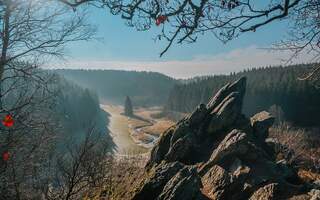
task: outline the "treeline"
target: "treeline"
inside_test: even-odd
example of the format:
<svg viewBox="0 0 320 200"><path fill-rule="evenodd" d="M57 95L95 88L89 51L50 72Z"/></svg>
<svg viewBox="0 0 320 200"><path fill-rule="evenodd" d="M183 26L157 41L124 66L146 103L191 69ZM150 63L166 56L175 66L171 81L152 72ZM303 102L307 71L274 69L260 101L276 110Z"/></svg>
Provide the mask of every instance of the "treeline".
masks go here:
<svg viewBox="0 0 320 200"><path fill-rule="evenodd" d="M164 105L168 98L171 88L178 82L174 79L159 73L151 72L122 71L116 70L71 70L63 69L61 70L55 70L55 72L67 78L65 79L71 80L84 87L89 88L97 92L100 98L113 103L122 104L126 96L130 96L133 103L137 106L143 106Z"/></svg>
<svg viewBox="0 0 320 200"><path fill-rule="evenodd" d="M303 126L320 126L320 89L318 89L311 83L307 81L301 81L297 78L307 73L310 69L311 65L305 64L297 65L285 67L280 66L276 67L268 67L245 70L239 73L233 73L229 75L221 75L197 78L184 84L177 84L171 92L164 110L172 111L191 112L199 103L207 103L210 97L214 94L224 85L228 82L235 80L242 76L247 76L247 89L244 101L243 111L246 115L250 116L257 112L264 110L271 110L277 117L290 122L296 125Z"/></svg>

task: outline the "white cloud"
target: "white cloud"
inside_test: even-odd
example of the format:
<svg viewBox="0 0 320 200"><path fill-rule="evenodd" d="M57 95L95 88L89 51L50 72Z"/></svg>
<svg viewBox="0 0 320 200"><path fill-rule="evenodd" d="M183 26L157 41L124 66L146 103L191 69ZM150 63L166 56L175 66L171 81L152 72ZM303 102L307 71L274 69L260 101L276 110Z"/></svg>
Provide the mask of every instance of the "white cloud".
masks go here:
<svg viewBox="0 0 320 200"><path fill-rule="evenodd" d="M261 67L271 65L285 64L291 54L290 52L276 51L271 51L259 48L255 46L251 46L246 48L232 50L232 51L215 55L203 55L197 56L190 60L186 61L171 60L167 61L116 61L94 60L72 60L62 63L52 65L48 68L66 68L104 69L125 70L148 71L153 71L162 73L177 78L186 78L203 75L224 74L241 71L241 70L254 67ZM312 60L312 56L305 53L302 53L299 57L293 60L293 63L298 63L309 62Z"/></svg>

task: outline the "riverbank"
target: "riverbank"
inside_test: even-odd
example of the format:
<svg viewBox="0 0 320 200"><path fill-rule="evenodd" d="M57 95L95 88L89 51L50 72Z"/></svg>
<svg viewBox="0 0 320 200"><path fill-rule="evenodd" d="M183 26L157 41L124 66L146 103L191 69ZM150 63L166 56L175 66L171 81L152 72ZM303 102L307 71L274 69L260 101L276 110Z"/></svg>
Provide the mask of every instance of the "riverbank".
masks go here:
<svg viewBox="0 0 320 200"><path fill-rule="evenodd" d="M123 108L119 106L107 105L100 105L102 109L109 113L110 114L109 118L109 122L108 129L110 130L110 134L115 144L115 153L122 155L131 155L147 153L148 149L138 145L133 141L130 135L128 123L128 118L122 115L121 116L122 109Z"/></svg>
<svg viewBox="0 0 320 200"><path fill-rule="evenodd" d="M123 111L123 106L105 105L101 105L101 108L110 114L109 130L114 142L116 145L115 152L119 154L140 154L147 153L154 145L157 141L161 134L161 133L174 124L174 122L168 119L164 118L157 118L151 117L162 111L161 109L156 107L152 108L139 108L134 111L136 117L127 117L121 114Z"/></svg>
<svg viewBox="0 0 320 200"><path fill-rule="evenodd" d="M149 108L143 108L135 109L134 114L138 117L133 117L129 119L129 123L131 135L133 139L137 144L146 148L152 148L155 144L159 138L162 133L167 129L174 124L174 122L164 117L158 118L154 118L157 114L162 112L161 108L157 107L153 107Z"/></svg>

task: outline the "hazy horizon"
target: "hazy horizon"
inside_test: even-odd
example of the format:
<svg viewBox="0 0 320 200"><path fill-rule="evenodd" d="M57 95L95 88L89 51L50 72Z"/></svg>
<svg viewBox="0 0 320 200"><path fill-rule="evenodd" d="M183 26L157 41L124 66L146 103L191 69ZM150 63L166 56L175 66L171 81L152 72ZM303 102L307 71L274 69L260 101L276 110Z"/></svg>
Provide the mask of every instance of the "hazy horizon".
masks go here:
<svg viewBox="0 0 320 200"><path fill-rule="evenodd" d="M290 58L290 52L282 52L270 51L253 46L243 49L236 49L227 53L210 56L201 56L195 57L190 60L171 60L163 61L141 60L143 61L135 60L112 61L102 60L77 60L73 59L57 62L53 64L43 66L43 68L50 69L74 69L103 70L117 70L147 72L156 72L178 79L186 79L201 76L219 75L228 74L235 72L237 73L246 69L259 68L269 66L285 66L295 64L309 63L313 56L305 53L302 53L300 57L292 59L290 62L286 61Z"/></svg>
<svg viewBox="0 0 320 200"><path fill-rule="evenodd" d="M291 52L270 51L265 48L270 48L277 42L286 37L287 33L288 23L280 22L276 22L266 27L261 28L254 33L252 32L242 35L238 38L225 44L217 40L212 34L206 34L198 38L196 43L180 45L175 44L160 59L159 54L164 48L167 42L154 42L153 38L159 33L159 27L155 26L148 31L139 32L129 27L124 25L122 19L117 16L113 16L99 9L91 8L91 10L88 21L97 27L96 40L84 41L72 43L67 46L67 58L63 61L48 62L42 67L49 68L67 68L110 69L121 70L152 71L159 72L175 78L188 78L196 76L219 74L227 74L231 72L237 72L249 68L266 66L271 65L285 65L291 54ZM307 53L302 53L299 58L294 60L289 64L312 62L312 57Z"/></svg>

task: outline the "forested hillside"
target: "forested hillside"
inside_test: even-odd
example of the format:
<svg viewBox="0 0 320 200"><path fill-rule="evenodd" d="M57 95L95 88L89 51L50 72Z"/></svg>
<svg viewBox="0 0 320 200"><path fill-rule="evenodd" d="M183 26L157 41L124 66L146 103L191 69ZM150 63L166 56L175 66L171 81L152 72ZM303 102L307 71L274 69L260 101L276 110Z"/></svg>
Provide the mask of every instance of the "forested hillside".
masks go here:
<svg viewBox="0 0 320 200"><path fill-rule="evenodd" d="M40 83L36 83L34 79L28 79L16 81L16 78L11 80L9 78L3 86L3 91L14 91L11 95L7 95L3 100L4 108L8 113L16 111L11 107L25 107L25 103L31 105L23 109L23 114L21 114L17 120L21 121L25 121L25 124L31 126L37 126L37 122L33 122L32 116L37 117L41 116L42 119L48 121L47 127L52 127L52 132L65 140L67 139L80 139L89 128L94 127L97 133L101 133L108 136L107 123L108 125L108 114L103 111L100 108L98 96L93 92L67 80L60 75L42 70L37 70L37 79L46 80ZM8 77L18 77L21 75L16 72L9 72L5 75ZM12 85L19 83L19 87L13 89Z"/></svg>
<svg viewBox="0 0 320 200"><path fill-rule="evenodd" d="M65 70L55 70L55 72L80 85L95 90L99 94L100 98L114 103L123 104L126 96L130 96L134 105L142 106L157 105L164 105L171 89L177 81L169 77L159 73L151 72L120 71L114 70Z"/></svg>
<svg viewBox="0 0 320 200"><path fill-rule="evenodd" d="M98 95L88 89L82 88L75 84L68 81L61 77L58 77L57 86L57 94L55 98L54 107L53 112L57 122L59 122L61 127L61 133L66 137L70 136L71 137L79 139L82 137L89 128L94 127L98 133L103 134L109 137L107 128L108 118L107 113L100 109Z"/></svg>
<svg viewBox="0 0 320 200"><path fill-rule="evenodd" d="M310 82L298 80L298 77L307 72L309 65L297 65L286 67L267 67L256 69L246 70L236 74L212 76L195 79L184 84L177 84L171 92L167 103L165 109L171 111L190 112L200 103L207 103L210 96L216 92L223 85L242 76L248 77L248 83L246 95L244 101L243 111L246 115L250 116L255 113L264 110L270 110L276 114L282 120L290 121L297 125L307 126L320 125L320 90L313 86Z"/></svg>
<svg viewBox="0 0 320 200"><path fill-rule="evenodd" d="M15 68L11 70L6 70L1 83L0 98L1 96L0 113L1 124L0 129L0 153L6 157L0 161L0 192L2 199L21 199L16 196L23 196L27 199L40 199L43 190L39 188L51 188L53 183L64 182L55 188L55 192L63 194L69 183L69 174L75 174L82 179L85 179L84 173L92 173L83 169L94 170L104 152L111 151L113 145L112 140L108 133L107 126L108 121L106 114L100 110L98 98L95 94L68 81L61 77L43 70L30 67L26 62L15 63ZM18 190L15 185L19 185ZM101 154L94 153L101 152Z"/></svg>

